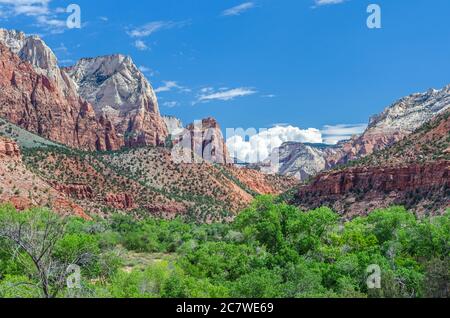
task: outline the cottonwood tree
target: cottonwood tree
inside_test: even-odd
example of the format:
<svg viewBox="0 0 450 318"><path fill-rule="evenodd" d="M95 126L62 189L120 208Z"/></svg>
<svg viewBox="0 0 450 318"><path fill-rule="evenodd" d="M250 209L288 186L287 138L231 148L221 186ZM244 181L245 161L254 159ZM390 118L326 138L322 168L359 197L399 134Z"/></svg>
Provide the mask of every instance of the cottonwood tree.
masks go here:
<svg viewBox="0 0 450 318"><path fill-rule="evenodd" d="M43 298L55 298L61 290L65 287L66 283L67 270L70 265L82 263L87 256L83 251L77 251L62 258L55 256L55 251L58 241L62 239L66 232L67 219L59 216L45 209L34 209L24 212L16 212L13 208L4 210L0 215L0 239L6 240L6 244L2 246L24 269L41 293Z"/></svg>

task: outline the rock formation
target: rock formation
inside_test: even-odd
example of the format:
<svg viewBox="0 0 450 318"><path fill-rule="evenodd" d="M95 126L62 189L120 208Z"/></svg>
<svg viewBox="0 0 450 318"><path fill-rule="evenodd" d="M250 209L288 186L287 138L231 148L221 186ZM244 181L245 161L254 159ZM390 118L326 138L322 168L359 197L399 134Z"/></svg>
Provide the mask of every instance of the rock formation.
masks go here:
<svg viewBox="0 0 450 318"><path fill-rule="evenodd" d="M163 116L163 119L165 123L168 130L169 135L173 137L175 137L182 133L184 131L184 127L182 121L179 119L173 116Z"/></svg>
<svg viewBox="0 0 450 318"><path fill-rule="evenodd" d="M109 129L107 121L98 121L90 104L84 102L80 99L72 98L62 95L56 84L44 75L38 74L29 62L24 62L0 42L0 117L5 119L29 131L33 132L50 140L65 144L72 147L90 150L107 150L116 138L114 129Z"/></svg>
<svg viewBox="0 0 450 318"><path fill-rule="evenodd" d="M76 148L87 150L116 150L125 146L132 147L150 145L163 145L168 135L167 128L160 114L156 97L151 86L129 57L117 55L81 60L73 67L60 70L56 57L49 47L37 36L26 36L22 32L0 29L0 49L2 65L0 65L0 117L51 140Z"/></svg>
<svg viewBox="0 0 450 318"><path fill-rule="evenodd" d="M123 138L126 145L130 147L148 145L163 145L168 135L167 128L160 114L156 96L149 82L128 56L120 55L107 56L80 60L76 65L65 70L76 83L78 92L82 97L93 105L96 113L110 119L118 135Z"/></svg>
<svg viewBox="0 0 450 318"><path fill-rule="evenodd" d="M343 168L321 173L308 184L300 187L293 202L306 209L327 205L344 214L351 216L366 213L375 209L395 204L404 205L420 213L427 211L434 213L444 212L450 205L450 139L450 111L446 111L401 141L385 149L351 163L350 167Z"/></svg>
<svg viewBox="0 0 450 318"><path fill-rule="evenodd" d="M79 216L85 218L89 218L82 208L68 198L62 193L59 192L38 176L26 168L22 161L21 153L19 147L15 142L0 136L0 204L11 204L21 211L36 206L47 206L52 208L59 213Z"/></svg>
<svg viewBox="0 0 450 318"><path fill-rule="evenodd" d="M39 36L27 36L22 32L14 30L10 30L0 29L0 41L22 60L30 63L37 73L46 77L55 84L54 87L61 94L68 98L77 99L77 94L74 83L67 75L64 71L59 68L57 58L53 52Z"/></svg>
<svg viewBox="0 0 450 318"><path fill-rule="evenodd" d="M387 108L380 114L372 117L368 127L364 133L349 140L338 143L338 145L331 147L324 145L307 145L299 143L287 143L274 150L280 158L280 164L275 172L291 176L295 176L302 180L306 180L321 171L329 169L341 164L345 164L353 160L359 159L386 148L401 140L429 121L434 117L450 109L450 85L440 90L430 90L424 93L413 94L402 99ZM263 162L259 167L265 167Z"/></svg>
<svg viewBox="0 0 450 318"><path fill-rule="evenodd" d="M20 150L17 144L14 142L8 139L1 137L0 138L0 158L10 158L19 161L21 160L20 154Z"/></svg>
<svg viewBox="0 0 450 318"><path fill-rule="evenodd" d="M218 123L214 118L207 118L200 121L188 125L184 131L176 136L173 138L174 148L172 152L173 159L178 162L191 163L195 162L200 163L204 161L211 163L226 164L233 163L229 155L226 144L224 140L222 132Z"/></svg>

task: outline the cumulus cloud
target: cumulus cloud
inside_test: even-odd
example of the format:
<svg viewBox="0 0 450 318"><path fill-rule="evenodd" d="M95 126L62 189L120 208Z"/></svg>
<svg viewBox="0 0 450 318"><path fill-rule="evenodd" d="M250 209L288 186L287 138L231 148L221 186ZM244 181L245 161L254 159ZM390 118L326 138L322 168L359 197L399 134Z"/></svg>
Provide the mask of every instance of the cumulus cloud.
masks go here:
<svg viewBox="0 0 450 318"><path fill-rule="evenodd" d="M368 126L365 124L355 124L327 125L321 130L315 128L303 129L290 125L278 124L272 128L260 130L252 129L245 131L243 129L233 130L234 129L227 130L227 146L231 156L245 162L254 163L263 161L271 155L274 149L280 147L283 143L290 142L310 143L319 144L327 144L331 145L343 140L349 140L352 136L362 134Z"/></svg>
<svg viewBox="0 0 450 318"><path fill-rule="evenodd" d="M322 137L321 133L318 129L312 128L303 130L297 127L289 126L277 126L269 129L256 132L256 130L249 130L247 136L250 135L247 139L244 131L235 131L234 136L230 136L227 140L227 146L231 156L245 162L254 163L264 160L269 157L273 150L279 147L284 143L289 141L309 143L322 143ZM227 135L232 132L227 131Z"/></svg>
<svg viewBox="0 0 450 318"><path fill-rule="evenodd" d="M224 16L236 16L240 15L245 12L251 9L256 7L254 2L246 2L241 4L223 11L222 14Z"/></svg>
<svg viewBox="0 0 450 318"><path fill-rule="evenodd" d="M335 144L339 142L339 141L351 139L353 136L362 134L367 128L367 124L351 124L349 125L342 124L338 125L325 125L321 131L325 144Z"/></svg>
<svg viewBox="0 0 450 318"><path fill-rule="evenodd" d="M217 100L223 101L227 101L232 100L238 97L242 97L250 95L257 93L254 89L242 87L241 88L229 89L215 91L211 88L206 88L202 89L200 94L198 97L197 102L207 102Z"/></svg>

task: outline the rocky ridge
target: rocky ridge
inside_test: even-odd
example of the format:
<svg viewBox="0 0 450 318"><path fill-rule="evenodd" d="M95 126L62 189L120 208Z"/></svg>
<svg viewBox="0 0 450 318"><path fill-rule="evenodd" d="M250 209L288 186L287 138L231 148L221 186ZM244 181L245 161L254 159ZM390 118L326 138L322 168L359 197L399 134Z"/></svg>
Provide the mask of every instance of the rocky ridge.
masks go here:
<svg viewBox="0 0 450 318"><path fill-rule="evenodd" d="M82 59L71 67L59 68L57 58L50 48L37 36L27 36L22 32L11 30L0 29L1 58L3 62L1 69L0 116L10 122L50 140L78 149L94 151L117 150L125 147L162 146L168 143L169 132L176 143L179 134L189 131L182 127L182 122L173 117L163 118L160 114L157 98L151 85L129 57L120 54ZM214 153L209 159L220 164L229 162L226 147L216 121L212 119L204 119L200 129L207 140L200 141L195 134L195 150L203 149L202 142Z"/></svg>
<svg viewBox="0 0 450 318"><path fill-rule="evenodd" d="M448 109L407 137L387 148L361 159L352 162L347 166L330 171L321 173L308 184L300 187L292 202L306 209L326 205L331 207L343 214L350 216L363 214L373 210L395 204L404 205L420 214L426 211L433 213L443 213L450 205L450 112Z"/></svg>
<svg viewBox="0 0 450 318"><path fill-rule="evenodd" d="M175 136L172 136L173 149L172 150L172 156L177 162L190 163L200 163L204 161L211 163L224 164L230 164L233 162L229 155L226 144L220 126L214 118L207 118L200 121L190 124Z"/></svg>
<svg viewBox="0 0 450 318"><path fill-rule="evenodd" d="M173 116L163 116L163 119L165 123L168 130L168 132L171 137L175 137L179 135L184 131L184 127L182 121L179 119Z"/></svg>
<svg viewBox="0 0 450 318"><path fill-rule="evenodd" d="M64 69L77 85L77 90L82 97L93 105L97 114L111 120L118 135L124 138L125 145L129 147L151 145L163 145L168 135L166 124L160 114L156 96L150 84L142 73L128 56L118 54L94 58L82 59L74 66Z"/></svg>
<svg viewBox="0 0 450 318"><path fill-rule="evenodd" d="M54 52L37 36L27 36L22 32L0 29L0 44L11 50L11 55L3 49L3 59L12 59L16 55L15 64L10 69L12 76L7 78L11 83L4 83L4 91L13 89L17 91L16 95L22 90L30 96L28 104L33 104L34 108L44 109L45 124L57 132L48 133L46 128L35 128L41 115L30 118L24 118L30 111L20 112L20 116L7 115L5 110L1 116L12 122L52 140L74 147L86 150L116 150L126 146L130 147L150 145L163 145L168 134L166 126L160 115L156 97L151 86L136 66L132 63L131 58L121 55L116 55L80 60L74 67L60 69ZM33 87L34 80L27 87L21 86L17 87L15 79L21 72L14 72L18 67L18 60L29 64L33 70L22 69L22 77L31 76L42 81L44 87ZM24 102L17 96L10 96L8 101L2 103L5 108L14 103L21 103L18 108L23 108ZM56 119L49 116L51 108L66 109L65 113L55 115ZM38 97L46 95L47 101L34 101L34 91ZM2 92L0 98L5 98L6 94ZM56 128L59 124L63 127ZM84 134L89 136L79 136Z"/></svg>
<svg viewBox="0 0 450 318"><path fill-rule="evenodd" d="M29 62L21 60L18 55L5 46L0 41L0 116L10 122L50 140L58 142L76 148L90 150L107 150L112 147L116 138L114 130L106 119L97 120L95 113L91 105L74 96L69 97L60 91L57 84L44 75L38 73Z"/></svg>
<svg viewBox="0 0 450 318"><path fill-rule="evenodd" d="M47 206L51 207L57 212L65 215L67 214L74 215L85 218L89 218L83 209L68 197L55 189L49 184L37 175L30 171L24 164L19 146L14 141L0 136L0 202L11 204L20 210L36 206Z"/></svg>
<svg viewBox="0 0 450 318"><path fill-rule="evenodd" d="M59 68L57 58L54 53L45 43L40 37L35 35L27 36L22 32L14 30L0 29L0 41L22 60L30 63L37 73L46 77L52 82L55 83L55 89L58 89L61 94L72 99L78 97L74 83L63 70Z"/></svg>
<svg viewBox="0 0 450 318"><path fill-rule="evenodd" d="M401 99L387 108L380 114L372 117L366 131L360 136L356 136L348 141L344 141L333 147L324 147L324 145L306 145L299 143L288 143L274 150L280 158L280 165L275 172L291 176L295 176L301 180L307 180L321 171L330 169L338 165L346 164L351 161L365 157L371 154L384 149L398 142L431 120L435 116L447 111L450 107L450 84L440 90L430 90L424 93L416 93ZM264 166L263 162L260 166Z"/></svg>

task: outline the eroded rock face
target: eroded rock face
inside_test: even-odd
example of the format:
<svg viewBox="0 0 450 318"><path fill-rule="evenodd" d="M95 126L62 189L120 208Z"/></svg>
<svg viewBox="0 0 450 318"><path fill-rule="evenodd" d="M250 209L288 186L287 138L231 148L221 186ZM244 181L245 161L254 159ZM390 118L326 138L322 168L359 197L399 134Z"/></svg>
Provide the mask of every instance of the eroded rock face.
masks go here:
<svg viewBox="0 0 450 318"><path fill-rule="evenodd" d="M444 112L450 108L450 85L449 85L440 90L431 89L424 93L416 93L401 99L390 106L380 114L372 117L369 124L368 132L372 132L379 131L385 134L392 131L394 133L399 131L409 133L413 132L434 117Z"/></svg>
<svg viewBox="0 0 450 318"><path fill-rule="evenodd" d="M72 198L83 200L92 199L94 196L92 188L90 186L82 184L64 184L52 183L53 188L62 193L63 193Z"/></svg>
<svg viewBox="0 0 450 318"><path fill-rule="evenodd" d="M352 163L352 167L343 168L334 171L324 172L318 176L309 184L300 188L293 202L307 209L324 205L328 205L340 212L351 216L367 213L377 208L381 208L396 204L405 205L417 212L440 213L450 206L450 157L448 152L450 131L450 110L447 110L426 124L404 139L389 147Z"/></svg>
<svg viewBox="0 0 450 318"><path fill-rule="evenodd" d="M0 42L0 117L5 119L27 130L50 140L62 143L71 147L89 150L107 150L118 149L119 145L115 143L117 139L114 129L108 129L108 121L97 121L93 108L78 97L62 95L61 91L57 88L57 84L44 75L38 74L30 63L23 61L8 48Z"/></svg>
<svg viewBox="0 0 450 318"><path fill-rule="evenodd" d="M315 175L324 170L331 168L327 158L336 153L337 149L338 148L325 145L306 144L298 142L287 142L278 148L274 149L270 157L263 162L255 165L250 165L251 168L255 166L263 172L268 173L277 173L286 176L294 177L300 180L306 180L310 177Z"/></svg>
<svg viewBox="0 0 450 318"><path fill-rule="evenodd" d="M120 55L107 56L80 60L75 66L65 69L77 86L77 90L82 97L93 105L97 115L110 119L117 133L123 138L126 145L131 147L146 145L163 145L168 135L168 130L160 114L157 99L152 87L145 77L128 56Z"/></svg>
<svg viewBox="0 0 450 318"><path fill-rule="evenodd" d="M21 60L29 62L37 73L46 77L52 82L55 83L55 87L63 96L75 98L77 95L74 82L68 77L66 73L59 68L57 58L53 52L39 36L27 36L22 32L14 30L10 30L0 29L0 41L14 53L19 56Z"/></svg>
<svg viewBox="0 0 450 318"><path fill-rule="evenodd" d="M184 131L184 127L182 121L179 119L175 117L171 116L163 116L163 119L167 127L169 135L174 136L176 136L180 134Z"/></svg>
<svg viewBox="0 0 450 318"><path fill-rule="evenodd" d="M204 161L211 163L226 164L233 163L230 157L219 125L214 118L207 118L189 125L188 125L184 131L176 136L173 142L175 146L172 152L175 161L187 163L200 163Z"/></svg>
<svg viewBox="0 0 450 318"><path fill-rule="evenodd" d="M111 193L106 196L105 200L105 204L108 206L118 209L124 210L128 210L136 208L137 206L135 203L133 198L130 194L126 193Z"/></svg>
<svg viewBox="0 0 450 318"><path fill-rule="evenodd" d="M0 157L8 157L18 161L22 160L21 159L21 155L20 150L17 144L14 142L8 139L1 137L0 138Z"/></svg>
<svg viewBox="0 0 450 318"><path fill-rule="evenodd" d="M65 193L58 191L45 181L27 169L23 163L18 145L13 141L0 137L0 204L6 203L11 204L17 209L21 211L34 207L47 206L51 208L56 212L66 215L76 215L88 219L90 218L81 207L69 199Z"/></svg>
<svg viewBox="0 0 450 318"><path fill-rule="evenodd" d="M3 59L10 59L15 56L14 62L3 66L3 84L0 98L1 116L22 127L49 139L77 148L88 150L116 150L125 146L132 147L151 145L163 145L168 135L167 127L160 115L156 96L151 86L144 76L128 57L121 55L116 55L80 60L74 67L63 69L59 68L57 58L50 48L37 36L27 36L22 32L0 29L0 43L4 46ZM19 60L30 66L18 69ZM14 104L21 104L14 110ZM7 52L6 48L10 49L9 56Z"/></svg>
<svg viewBox="0 0 450 318"><path fill-rule="evenodd" d="M368 167L356 168L321 174L310 184L300 188L296 196L296 203L307 209L314 208L324 205L330 206L342 214L355 215L364 214L376 208L382 208L394 204L410 205L419 206L419 212L421 203L436 203L436 210L430 212L437 213L450 205L450 197L447 192L450 185L450 161L444 161L431 163L410 165L402 167Z"/></svg>
<svg viewBox="0 0 450 318"><path fill-rule="evenodd" d="M450 181L450 162L440 162L423 165L414 165L403 167L383 167L357 168L323 174L317 177L310 185L302 187L299 191L299 196L307 196L309 192L314 192L315 196L325 196L343 195L352 191L359 192L377 191L381 192L402 191L410 191L425 187L431 187L435 185L442 186L448 185Z"/></svg>
<svg viewBox="0 0 450 318"><path fill-rule="evenodd" d="M302 180L306 180L320 172L351 161L368 156L375 152L382 150L394 144L408 136L420 127L434 118L450 109L450 85L440 90L430 90L424 93L413 94L402 99L387 108L380 114L372 117L366 131L360 136L356 136L350 140L341 142L334 147L324 147L324 145L306 145L299 143L287 143L274 150L280 156L280 164L275 172L291 176L295 176ZM264 167L264 162L259 166Z"/></svg>

